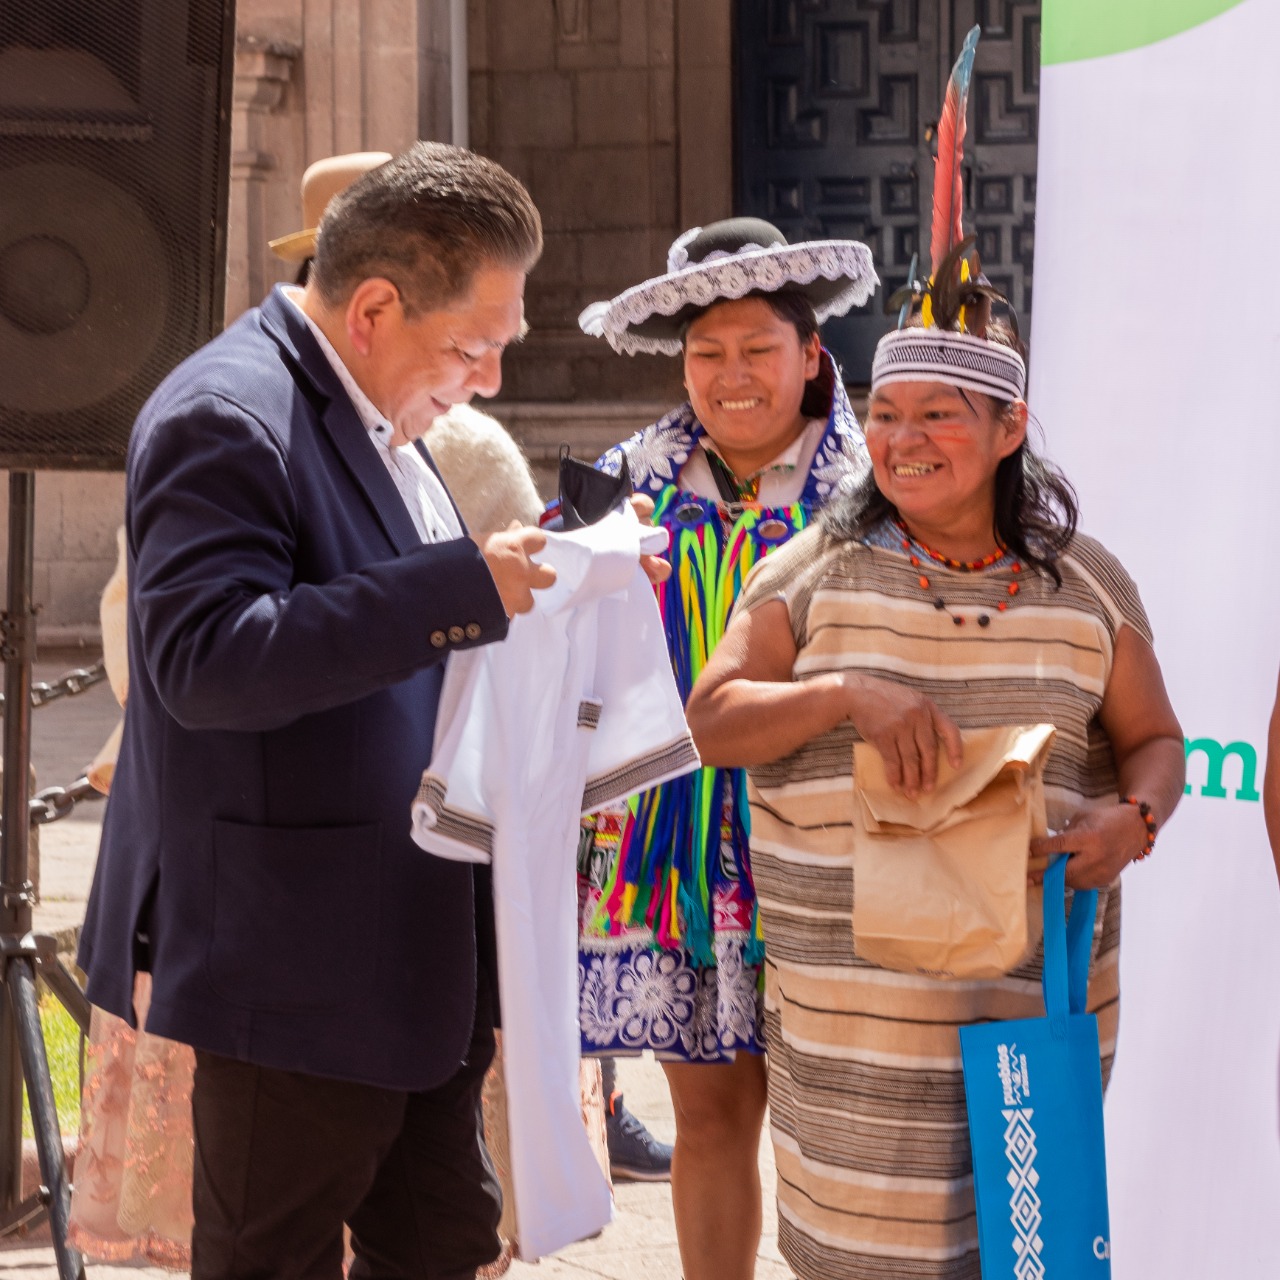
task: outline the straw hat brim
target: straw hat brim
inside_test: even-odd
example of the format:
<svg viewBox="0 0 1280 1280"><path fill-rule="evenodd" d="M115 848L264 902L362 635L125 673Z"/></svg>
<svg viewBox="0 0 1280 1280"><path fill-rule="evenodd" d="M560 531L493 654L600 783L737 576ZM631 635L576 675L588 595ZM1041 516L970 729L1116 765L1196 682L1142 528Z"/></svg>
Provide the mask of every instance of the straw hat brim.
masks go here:
<svg viewBox="0 0 1280 1280"><path fill-rule="evenodd" d="M268 241L269 249L278 257L288 262L299 263L315 255L317 228L307 229Z"/></svg>

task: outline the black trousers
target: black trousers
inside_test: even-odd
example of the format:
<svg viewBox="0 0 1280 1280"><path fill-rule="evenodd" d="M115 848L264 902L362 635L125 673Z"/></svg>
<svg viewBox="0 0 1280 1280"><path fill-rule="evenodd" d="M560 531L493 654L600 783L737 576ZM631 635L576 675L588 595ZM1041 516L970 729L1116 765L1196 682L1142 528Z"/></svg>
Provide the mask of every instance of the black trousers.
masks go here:
<svg viewBox="0 0 1280 1280"><path fill-rule="evenodd" d="M342 1280L342 1223L350 1225L355 1256L350 1280L473 1280L475 1269L499 1256L500 1189L483 1140L480 1097L483 1078L494 1054L493 1011L483 990L467 1061L447 1083L430 1091L409 1093L259 1067L197 1049L193 1099L195 1146L192 1280Z"/></svg>

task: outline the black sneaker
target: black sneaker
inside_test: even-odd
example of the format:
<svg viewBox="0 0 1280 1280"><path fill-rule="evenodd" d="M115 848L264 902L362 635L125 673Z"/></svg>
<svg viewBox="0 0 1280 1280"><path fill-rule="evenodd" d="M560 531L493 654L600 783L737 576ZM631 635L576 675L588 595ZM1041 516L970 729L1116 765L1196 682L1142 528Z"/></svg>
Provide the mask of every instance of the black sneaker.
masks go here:
<svg viewBox="0 0 1280 1280"><path fill-rule="evenodd" d="M612 1177L618 1181L660 1182L669 1180L673 1150L671 1145L658 1141L647 1129L644 1124L625 1107L622 1093L615 1092L607 1101L605 1123L608 1152Z"/></svg>

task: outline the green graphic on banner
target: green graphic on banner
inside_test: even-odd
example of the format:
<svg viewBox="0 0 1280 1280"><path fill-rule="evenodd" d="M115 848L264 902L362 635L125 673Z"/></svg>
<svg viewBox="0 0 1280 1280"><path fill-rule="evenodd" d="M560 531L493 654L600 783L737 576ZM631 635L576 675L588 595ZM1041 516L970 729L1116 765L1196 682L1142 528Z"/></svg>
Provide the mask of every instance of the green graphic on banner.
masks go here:
<svg viewBox="0 0 1280 1280"><path fill-rule="evenodd" d="M1152 44L1202 24L1237 6L1246 0L1045 0L1042 17L1042 63L1046 65L1103 57Z"/></svg>
<svg viewBox="0 0 1280 1280"><path fill-rule="evenodd" d="M1223 744L1212 738L1184 739L1189 776L1193 757L1202 756L1204 763L1204 781L1199 790L1200 796L1206 798L1227 798L1229 793L1223 783L1224 767L1229 756L1239 761L1240 783L1234 794L1235 799L1243 801L1259 801L1261 797L1256 785L1258 773L1258 753L1250 743L1238 740ZM1189 779L1184 788L1184 794L1192 795L1193 785Z"/></svg>

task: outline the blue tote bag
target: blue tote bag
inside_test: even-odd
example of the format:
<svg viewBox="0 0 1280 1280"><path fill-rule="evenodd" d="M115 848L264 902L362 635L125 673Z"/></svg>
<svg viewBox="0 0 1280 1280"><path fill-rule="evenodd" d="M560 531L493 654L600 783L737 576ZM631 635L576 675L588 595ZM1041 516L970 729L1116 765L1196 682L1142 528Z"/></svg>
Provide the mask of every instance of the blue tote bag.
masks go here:
<svg viewBox="0 0 1280 1280"><path fill-rule="evenodd" d="M1069 921L1063 918L1066 856L1051 864L1044 881L1044 1017L983 1024L960 1028L983 1280L1110 1280L1110 1247L1099 1044L1096 1018L1085 1011L1089 960L1097 903L1097 891L1075 893Z"/></svg>

